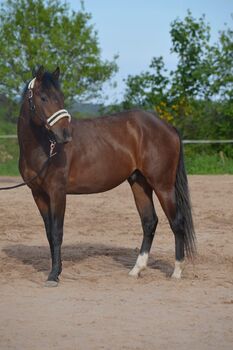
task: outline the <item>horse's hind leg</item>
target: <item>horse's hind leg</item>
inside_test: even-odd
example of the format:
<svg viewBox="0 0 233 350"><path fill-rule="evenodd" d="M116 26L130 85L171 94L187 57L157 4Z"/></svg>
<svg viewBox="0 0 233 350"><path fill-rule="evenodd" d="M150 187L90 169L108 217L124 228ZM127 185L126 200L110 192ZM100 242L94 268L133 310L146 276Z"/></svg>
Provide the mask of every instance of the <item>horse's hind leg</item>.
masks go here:
<svg viewBox="0 0 233 350"><path fill-rule="evenodd" d="M162 191L156 190L156 194L165 213L168 219L171 228L174 234L175 240L175 268L172 277L177 278L181 278L182 270L182 263L184 259L185 234L183 222L184 222L184 217L177 209L175 192L175 188L170 189L172 190Z"/></svg>
<svg viewBox="0 0 233 350"><path fill-rule="evenodd" d="M150 251L158 221L157 215L156 215L152 198L152 189L145 179L141 173L136 172L128 180L131 186L135 201L137 209L139 213L141 220L143 231L143 239L139 255L136 262L134 268L130 271L129 275L138 277L141 271L146 268Z"/></svg>

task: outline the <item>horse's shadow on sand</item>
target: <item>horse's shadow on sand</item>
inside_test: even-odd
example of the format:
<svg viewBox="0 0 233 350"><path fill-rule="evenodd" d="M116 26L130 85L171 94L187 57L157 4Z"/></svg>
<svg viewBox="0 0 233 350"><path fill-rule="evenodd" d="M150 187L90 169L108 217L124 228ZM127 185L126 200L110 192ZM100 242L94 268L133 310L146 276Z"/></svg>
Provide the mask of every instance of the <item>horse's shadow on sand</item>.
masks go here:
<svg viewBox="0 0 233 350"><path fill-rule="evenodd" d="M80 243L81 244L67 245L63 245L62 250L62 261L65 262L80 263L85 260L95 257L109 257L119 265L119 264L128 271L134 266L139 253L138 249L134 249L122 247L111 246L102 244ZM14 245L9 245L3 248L3 252L9 257L17 260L25 265L32 266L37 272L45 272L47 273L50 267L50 252L48 247L44 246L31 246L20 244L16 244ZM171 264L161 259L156 259L151 255L149 261L148 266L152 269L158 270L164 274L167 277L171 276L173 269ZM17 266L14 267L17 271Z"/></svg>

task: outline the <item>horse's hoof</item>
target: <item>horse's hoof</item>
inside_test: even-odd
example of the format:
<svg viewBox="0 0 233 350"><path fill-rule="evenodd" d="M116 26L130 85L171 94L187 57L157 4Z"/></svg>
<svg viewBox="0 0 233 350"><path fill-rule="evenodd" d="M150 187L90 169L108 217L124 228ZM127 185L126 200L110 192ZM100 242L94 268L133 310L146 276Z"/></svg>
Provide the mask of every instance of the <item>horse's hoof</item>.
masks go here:
<svg viewBox="0 0 233 350"><path fill-rule="evenodd" d="M177 261L175 263L175 268L173 273L171 277L174 279L181 279L182 271L183 262Z"/></svg>
<svg viewBox="0 0 233 350"><path fill-rule="evenodd" d="M177 280L181 279L181 273L179 272L173 272L173 274L171 276L172 279Z"/></svg>
<svg viewBox="0 0 233 350"><path fill-rule="evenodd" d="M139 278L140 274L139 272L134 270L133 268L128 274L130 276L135 278Z"/></svg>
<svg viewBox="0 0 233 350"><path fill-rule="evenodd" d="M57 281L47 280L45 283L45 287L57 287L58 286L58 282Z"/></svg>

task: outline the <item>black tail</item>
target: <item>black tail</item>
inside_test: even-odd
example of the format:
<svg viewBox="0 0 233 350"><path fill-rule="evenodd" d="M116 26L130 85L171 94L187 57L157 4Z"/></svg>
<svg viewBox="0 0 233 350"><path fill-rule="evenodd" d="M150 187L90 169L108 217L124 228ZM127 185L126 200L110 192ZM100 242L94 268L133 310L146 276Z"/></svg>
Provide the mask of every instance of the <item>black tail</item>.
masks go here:
<svg viewBox="0 0 233 350"><path fill-rule="evenodd" d="M193 222L189 191L187 177L185 168L184 161L183 147L181 137L180 139L180 154L178 166L177 170L175 186L176 202L177 217L183 218L182 219L184 239L184 245L187 257L193 258L196 253L196 239Z"/></svg>

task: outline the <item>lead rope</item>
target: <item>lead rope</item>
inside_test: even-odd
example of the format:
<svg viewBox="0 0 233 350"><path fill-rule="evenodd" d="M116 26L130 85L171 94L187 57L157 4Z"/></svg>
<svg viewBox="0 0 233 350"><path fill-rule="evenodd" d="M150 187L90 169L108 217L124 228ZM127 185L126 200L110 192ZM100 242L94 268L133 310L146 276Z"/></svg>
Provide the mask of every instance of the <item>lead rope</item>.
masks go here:
<svg viewBox="0 0 233 350"><path fill-rule="evenodd" d="M56 145L56 142L51 140L50 141L50 149L49 156L38 173L35 176L28 180L16 185L5 187L0 187L0 191L4 190L8 190L13 189L27 185L39 177L46 167L51 159L52 158L57 154L57 152L53 153L54 149Z"/></svg>

